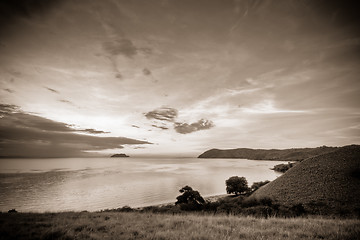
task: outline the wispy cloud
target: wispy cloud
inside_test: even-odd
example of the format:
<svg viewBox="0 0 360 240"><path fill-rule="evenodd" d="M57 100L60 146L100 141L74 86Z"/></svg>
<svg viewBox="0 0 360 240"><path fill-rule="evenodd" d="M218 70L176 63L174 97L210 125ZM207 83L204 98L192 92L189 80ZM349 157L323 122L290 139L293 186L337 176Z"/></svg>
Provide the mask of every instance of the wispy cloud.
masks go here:
<svg viewBox="0 0 360 240"><path fill-rule="evenodd" d="M76 105L72 102L68 100L62 99L57 101L68 104L72 106L74 106Z"/></svg>
<svg viewBox="0 0 360 240"><path fill-rule="evenodd" d="M54 93L59 94L59 91L56 90L48 87L43 87L48 90L49 90L49 91Z"/></svg>
<svg viewBox="0 0 360 240"><path fill-rule="evenodd" d="M107 41L103 43L103 48L107 55L116 74L115 73L115 78L123 80L123 76L118 67L117 61L116 57L121 55L131 59L135 56L140 53L142 53L146 55L150 55L152 52L151 48L145 47L137 47L133 42L133 41L123 36L115 36L117 37L112 37ZM143 74L146 75L151 75L151 71L149 69L145 68L144 70L143 68Z"/></svg>
<svg viewBox="0 0 360 240"><path fill-rule="evenodd" d="M3 90L9 93L14 93L14 91L8 88L4 89Z"/></svg>
<svg viewBox="0 0 360 240"><path fill-rule="evenodd" d="M157 125L153 124L150 126L164 130L168 130L170 128L163 126L159 126Z"/></svg>
<svg viewBox="0 0 360 240"><path fill-rule="evenodd" d="M12 76L16 78L20 78L23 74L23 73L15 69L8 69L7 72Z"/></svg>
<svg viewBox="0 0 360 240"><path fill-rule="evenodd" d="M106 52L111 55L117 56L118 55L123 55L127 57L131 58L137 54L138 50L137 46L136 48L135 46L131 40L124 38L120 38L122 39L117 39L103 43L103 47Z"/></svg>
<svg viewBox="0 0 360 240"><path fill-rule="evenodd" d="M261 102L252 106L253 107L241 107L240 109L244 112L248 113L263 114L267 114L286 113L304 113L309 112L304 110L299 110L283 109L275 107L274 102L270 100L265 100Z"/></svg>
<svg viewBox="0 0 360 240"><path fill-rule="evenodd" d="M117 37L109 40L103 43L103 48L105 52L112 56L116 56L121 55L125 56L129 58L132 58L139 53L142 53L148 55L152 53L151 49L147 47L136 47L132 40L124 37Z"/></svg>
<svg viewBox="0 0 360 240"><path fill-rule="evenodd" d="M78 132L83 132L93 134L100 134L109 133L111 132L100 131L102 130L88 129L81 129L79 130L75 130Z"/></svg>

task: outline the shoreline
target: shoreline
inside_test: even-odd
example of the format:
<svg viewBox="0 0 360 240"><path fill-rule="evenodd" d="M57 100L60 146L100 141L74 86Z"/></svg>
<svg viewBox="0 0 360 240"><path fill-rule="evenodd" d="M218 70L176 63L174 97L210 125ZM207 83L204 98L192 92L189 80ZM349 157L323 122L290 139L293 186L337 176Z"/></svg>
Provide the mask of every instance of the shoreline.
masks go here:
<svg viewBox="0 0 360 240"><path fill-rule="evenodd" d="M26 213L37 214L58 213L71 213L69 212L76 213L86 212L91 213L96 213L105 212L128 207L134 210L142 210L146 208L153 207L158 207L173 206L175 205L175 201L170 201L172 202L166 202L157 204L153 204L139 207L133 207L125 205L120 207L114 208L107 208L96 210L73 210L53 211L26 211L16 210L16 208L15 207L16 212L14 213ZM205 201L214 202L220 199L230 196L232 196L232 194L219 194L217 195L211 195L203 197ZM7 209L9 210L0 211L0 214L9 213L7 212L13 209Z"/></svg>
<svg viewBox="0 0 360 240"><path fill-rule="evenodd" d="M212 195L204 197L203 197L205 201L214 202L218 201L220 199L230 196L232 196L232 194L219 194L217 195ZM175 205L175 202L165 202L167 203L163 203L157 204L149 205L142 207L138 207L132 209L135 209L140 210L149 207L158 207L171 206ZM99 210L102 211L104 210Z"/></svg>

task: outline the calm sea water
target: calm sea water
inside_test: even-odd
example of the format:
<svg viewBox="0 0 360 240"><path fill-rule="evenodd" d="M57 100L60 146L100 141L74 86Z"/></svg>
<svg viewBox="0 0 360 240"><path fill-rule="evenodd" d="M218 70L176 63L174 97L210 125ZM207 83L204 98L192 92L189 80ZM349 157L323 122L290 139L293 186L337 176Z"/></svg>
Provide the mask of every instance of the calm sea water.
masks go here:
<svg viewBox="0 0 360 240"><path fill-rule="evenodd" d="M49 211L66 211L70 210L79 211L83 210L94 211L103 209L116 208L124 206L138 207L169 202L174 202L179 194L178 190L187 184L200 192L202 196L208 196L226 193L225 180L232 176L245 176L250 185L255 181L272 180L281 175L269 169L280 162L274 161L262 161L239 159L208 159L186 158L63 158L61 159L0 159L0 211L4 212L13 208L22 211L42 212Z"/></svg>

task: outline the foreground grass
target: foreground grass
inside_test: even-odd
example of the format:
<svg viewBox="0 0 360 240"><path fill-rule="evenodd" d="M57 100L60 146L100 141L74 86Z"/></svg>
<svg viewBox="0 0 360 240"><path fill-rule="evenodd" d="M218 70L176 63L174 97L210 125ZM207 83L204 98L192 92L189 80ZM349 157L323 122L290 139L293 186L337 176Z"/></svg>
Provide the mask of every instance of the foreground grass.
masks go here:
<svg viewBox="0 0 360 240"><path fill-rule="evenodd" d="M155 239L214 239L218 240L223 239L332 239L359 239L360 233L360 220L352 219L295 218L289 219L275 218L261 219L250 217L222 216L187 214L181 215L138 213L104 212L97 213L79 212L70 212L68 213L50 213L40 214L32 213L0 214L0 239Z"/></svg>

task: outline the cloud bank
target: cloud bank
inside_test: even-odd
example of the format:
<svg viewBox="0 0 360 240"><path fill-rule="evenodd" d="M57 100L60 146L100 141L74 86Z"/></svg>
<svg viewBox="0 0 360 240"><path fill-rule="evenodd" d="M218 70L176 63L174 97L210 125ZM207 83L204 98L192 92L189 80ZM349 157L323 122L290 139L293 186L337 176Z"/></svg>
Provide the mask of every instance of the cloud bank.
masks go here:
<svg viewBox="0 0 360 240"><path fill-rule="evenodd" d="M24 112L20 111L18 107L14 105L0 104L0 147L2 157L70 157L85 156L90 155L85 151L103 150L108 149L121 148L126 144L150 144L149 142L123 137L103 137L80 134L81 133L99 134L106 132L93 129L75 129L64 123L58 122Z"/></svg>

